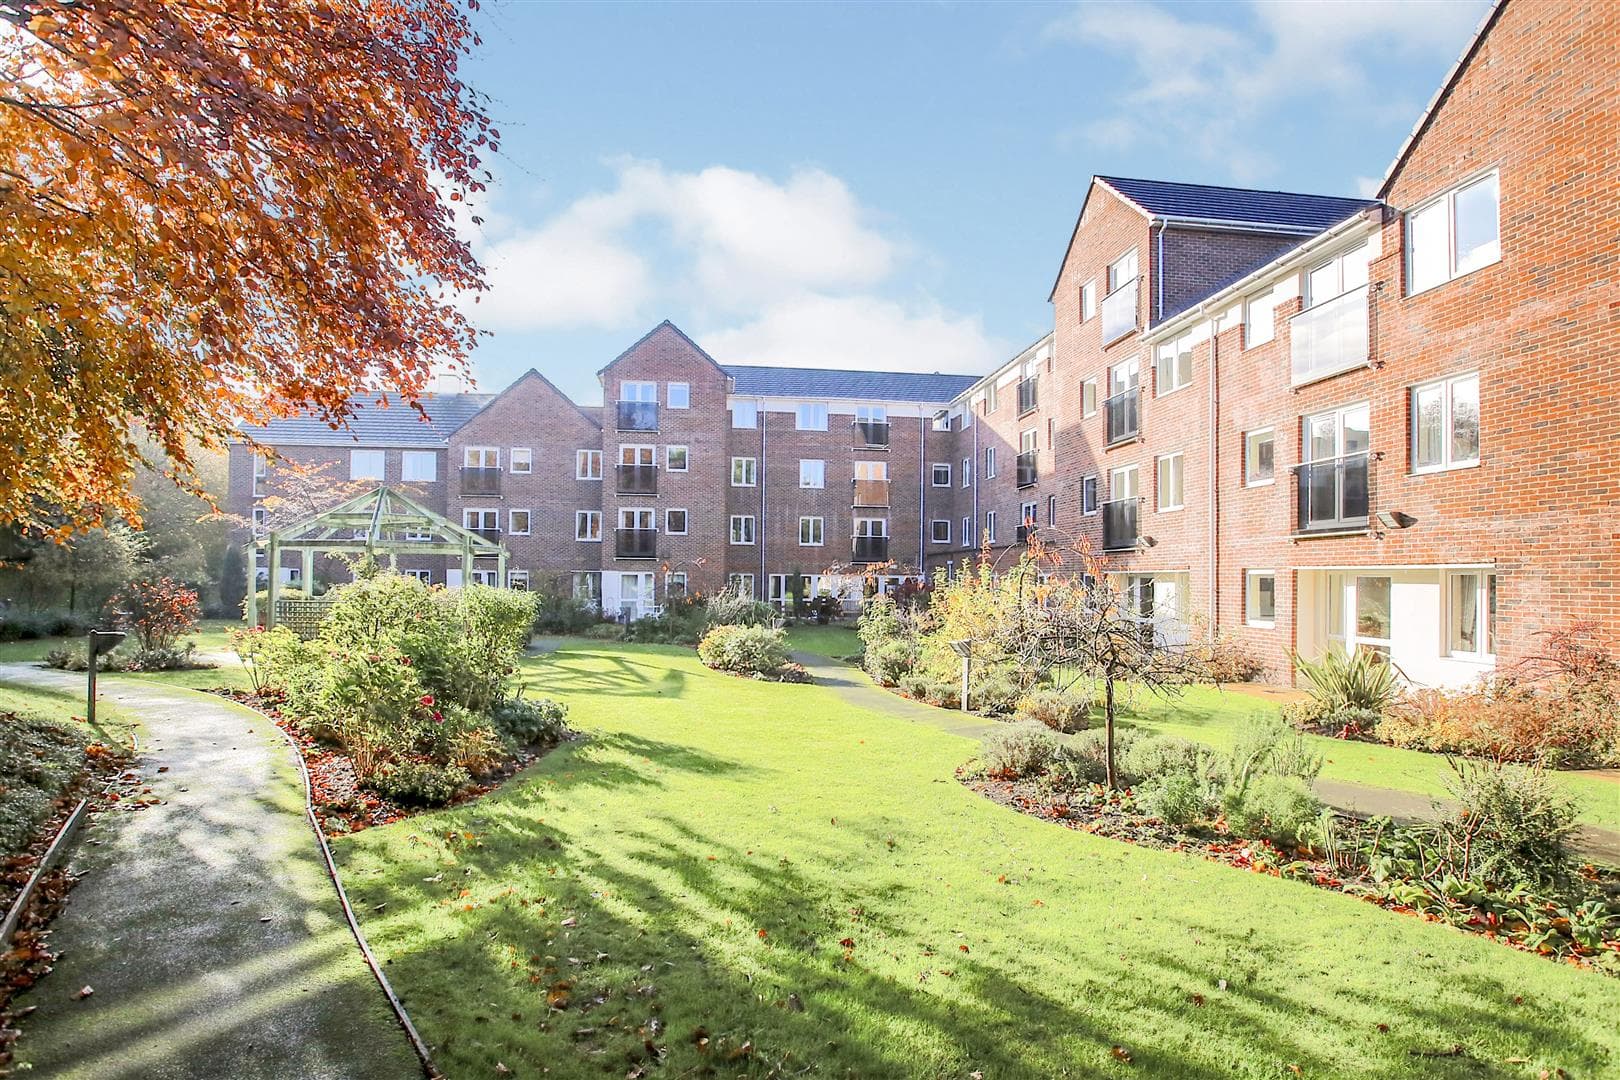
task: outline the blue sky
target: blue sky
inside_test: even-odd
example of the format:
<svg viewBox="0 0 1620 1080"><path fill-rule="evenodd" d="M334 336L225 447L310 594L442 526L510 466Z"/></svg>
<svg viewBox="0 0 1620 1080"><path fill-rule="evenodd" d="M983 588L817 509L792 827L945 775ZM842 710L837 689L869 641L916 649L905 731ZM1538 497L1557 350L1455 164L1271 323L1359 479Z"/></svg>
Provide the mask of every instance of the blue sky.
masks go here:
<svg viewBox="0 0 1620 1080"><path fill-rule="evenodd" d="M1340 194L1370 192L1484 11L1484 1L1322 0L1314 3L1084 4L489 4L476 18L483 41L464 74L487 95L503 138L494 187L476 208L485 224L467 227L493 287L469 313L489 333L474 357L480 388L497 389L532 365L582 402L600 399L594 372L658 321L669 317L724 362L981 372L1050 329L1049 288L1091 174L1116 174Z"/></svg>

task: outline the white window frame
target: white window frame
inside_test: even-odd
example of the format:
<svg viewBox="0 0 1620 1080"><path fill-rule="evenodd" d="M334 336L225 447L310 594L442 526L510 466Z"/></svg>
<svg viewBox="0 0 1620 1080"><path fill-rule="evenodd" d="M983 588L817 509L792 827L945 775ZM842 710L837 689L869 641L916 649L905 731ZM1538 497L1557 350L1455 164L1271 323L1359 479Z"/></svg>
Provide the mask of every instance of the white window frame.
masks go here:
<svg viewBox="0 0 1620 1080"><path fill-rule="evenodd" d="M666 445L664 449L665 453L665 471L672 473L684 473L689 471L689 460L690 456L689 447L685 445ZM682 463L677 467L674 462L673 455L676 450L680 452Z"/></svg>
<svg viewBox="0 0 1620 1080"><path fill-rule="evenodd" d="M944 544L948 545L951 541L951 523L949 519L932 519L930 525L930 542L936 544ZM941 533L941 526L943 526L943 537Z"/></svg>
<svg viewBox="0 0 1620 1080"><path fill-rule="evenodd" d="M462 527L471 530L487 530L500 531L500 510L496 508L464 508L462 514L463 518ZM356 530L363 534L365 530Z"/></svg>
<svg viewBox="0 0 1620 1080"><path fill-rule="evenodd" d="M738 572L732 572L727 575L727 588L742 595L754 596L755 578L754 573Z"/></svg>
<svg viewBox="0 0 1620 1080"><path fill-rule="evenodd" d="M802 547L819 547L824 546L824 518L819 516L800 516L799 521L798 544Z"/></svg>
<svg viewBox="0 0 1620 1080"><path fill-rule="evenodd" d="M750 400L733 400L729 406L731 428L739 430L749 430L757 428L759 408L757 402Z"/></svg>
<svg viewBox="0 0 1620 1080"><path fill-rule="evenodd" d="M795 408L795 431L828 431L829 411L826 403L818 402L799 402Z"/></svg>
<svg viewBox="0 0 1620 1080"><path fill-rule="evenodd" d="M602 512L598 510L576 510L576 521L575 538L577 542L598 543L602 542ZM594 522L594 530L590 527Z"/></svg>
<svg viewBox="0 0 1620 1080"><path fill-rule="evenodd" d="M756 542L755 517L751 515L744 515L732 514L730 519L729 544L736 546L753 546Z"/></svg>
<svg viewBox="0 0 1620 1080"><path fill-rule="evenodd" d="M1093 515L1099 512L1101 503L1100 496L1100 478L1096 473L1082 477L1081 493L1082 513L1086 515Z"/></svg>
<svg viewBox="0 0 1620 1080"><path fill-rule="evenodd" d="M665 512L664 531L666 535L677 536L688 535L690 518L689 511L685 508L666 508ZM677 530L674 525L672 515L681 514L681 527Z"/></svg>
<svg viewBox="0 0 1620 1080"><path fill-rule="evenodd" d="M749 456L733 456L731 460L730 475L730 487L751 488L757 486L757 458ZM739 480L739 470L741 470L741 480Z"/></svg>
<svg viewBox="0 0 1620 1080"><path fill-rule="evenodd" d="M1457 460L1453 458L1454 388L1461 383L1473 382L1477 407L1481 397L1480 378L1479 372L1470 372L1414 385L1409 392L1409 451L1412 474L1419 475L1479 467L1482 459L1482 448L1483 416L1478 417L1480 429L1476 434L1475 456L1470 459ZM1439 462L1423 465L1418 465L1419 413L1419 396L1422 392L1437 389L1441 392L1441 458Z"/></svg>
<svg viewBox="0 0 1620 1080"><path fill-rule="evenodd" d="M972 516L964 516L961 520L961 529L962 543L965 545L973 545L975 541Z"/></svg>
<svg viewBox="0 0 1620 1080"><path fill-rule="evenodd" d="M1095 278L1085 282L1080 288L1080 322L1084 323L1095 317L1097 303Z"/></svg>
<svg viewBox="0 0 1620 1080"><path fill-rule="evenodd" d="M532 525L532 510L523 508L510 508L508 512L508 535L525 536L531 535ZM524 528L518 530L516 522L516 516L521 514L524 518Z"/></svg>
<svg viewBox="0 0 1620 1080"><path fill-rule="evenodd" d="M1185 508L1185 452L1174 452L1155 457L1155 511L1161 513L1180 511ZM1166 492L1166 469L1168 465L1173 476L1174 484L1177 489L1175 502L1166 504L1165 500Z"/></svg>
<svg viewBox="0 0 1620 1080"><path fill-rule="evenodd" d="M1419 295L1501 261L1501 193L1500 170L1494 168L1477 174L1406 211L1402 222L1407 297ZM1486 182L1495 184L1497 228L1493 249L1476 262L1465 266L1459 264L1456 233L1456 199L1459 194ZM1417 216L1443 204L1445 209L1446 275L1434 282L1417 288L1413 288L1413 223Z"/></svg>
<svg viewBox="0 0 1620 1080"><path fill-rule="evenodd" d="M1244 612L1245 626L1269 629L1276 626L1276 572L1271 569L1250 569L1245 571ZM1272 581L1272 616L1267 618L1257 614L1258 583L1267 577Z"/></svg>
<svg viewBox="0 0 1620 1080"><path fill-rule="evenodd" d="M514 475L527 475L533 473L533 452L531 447L510 447L509 452L509 471Z"/></svg>
<svg viewBox="0 0 1620 1080"><path fill-rule="evenodd" d="M1155 366L1155 397L1163 397L1190 386L1192 382L1193 360L1193 346L1190 334L1159 346L1156 351Z"/></svg>
<svg viewBox="0 0 1620 1080"><path fill-rule="evenodd" d="M375 449L356 449L350 451L349 480L369 480L386 481L386 472L387 458L386 451ZM361 460L378 462L376 474L372 475L368 472L361 472Z"/></svg>
<svg viewBox="0 0 1620 1080"><path fill-rule="evenodd" d="M665 598L684 598L688 595L689 581L687 571L668 571L665 575ZM675 589L678 583L679 589Z"/></svg>
<svg viewBox="0 0 1620 1080"><path fill-rule="evenodd" d="M799 459L799 488L809 490L825 488L826 463L824 459ZM807 476L807 466L812 466L808 471Z"/></svg>
<svg viewBox="0 0 1620 1080"><path fill-rule="evenodd" d="M960 479L960 487L965 488L970 487L972 482L972 457L966 457L961 460Z"/></svg>
<svg viewBox="0 0 1620 1080"><path fill-rule="evenodd" d="M983 475L986 480L995 478L997 474L996 447L992 446L984 447L984 468Z"/></svg>
<svg viewBox="0 0 1620 1080"><path fill-rule="evenodd" d="M989 542L994 545L998 540L997 530L998 520L998 516L996 511L993 510L985 512L984 516L985 522L985 533L987 534Z"/></svg>
<svg viewBox="0 0 1620 1080"><path fill-rule="evenodd" d="M1245 299L1243 308L1244 322L1243 345L1244 350L1267 344L1275 339L1276 316L1278 301L1274 287L1253 295ZM1257 305L1263 307L1266 313L1265 319L1257 320L1256 315Z"/></svg>
<svg viewBox="0 0 1620 1080"><path fill-rule="evenodd" d="M1020 504L1020 524L1026 526L1039 526L1039 506L1038 501L1025 501Z"/></svg>
<svg viewBox="0 0 1620 1080"><path fill-rule="evenodd" d="M491 446L464 446L463 451L463 468L500 469L501 465L501 453L499 447Z"/></svg>
<svg viewBox="0 0 1620 1080"><path fill-rule="evenodd" d="M1083 381L1081 391L1082 416L1088 418L1096 414L1099 408L1099 381L1094 377Z"/></svg>
<svg viewBox="0 0 1620 1080"><path fill-rule="evenodd" d="M269 509L262 507L254 507L251 512L252 520L252 524L254 528L266 528L269 523Z"/></svg>
<svg viewBox="0 0 1620 1080"><path fill-rule="evenodd" d="M525 569L514 569L507 572L507 588L520 591L529 591L529 571Z"/></svg>
<svg viewBox="0 0 1620 1080"><path fill-rule="evenodd" d="M672 410L686 410L690 408L690 384L686 382L671 382L666 385L666 406Z"/></svg>
<svg viewBox="0 0 1620 1080"><path fill-rule="evenodd" d="M1243 447L1243 486L1249 488L1269 486L1275 484L1277 464L1276 455L1276 428L1268 426L1245 432ZM1268 438L1272 446L1272 456L1271 475L1256 479L1252 478L1256 441L1263 437Z"/></svg>
<svg viewBox="0 0 1620 1080"><path fill-rule="evenodd" d="M578 449L576 453L576 479L583 480L601 480L603 467L603 452L599 449Z"/></svg>
<svg viewBox="0 0 1620 1080"><path fill-rule="evenodd" d="M621 380L618 400L622 402L645 403L656 405L658 401L658 385L656 381L644 380Z"/></svg>
<svg viewBox="0 0 1620 1080"><path fill-rule="evenodd" d="M425 569L403 569L399 572L405 576L412 577L425 584L432 584L432 571Z"/></svg>
<svg viewBox="0 0 1620 1080"><path fill-rule="evenodd" d="M252 457L252 495L256 497L264 495L268 473L268 456L262 453L254 453Z"/></svg>
<svg viewBox="0 0 1620 1080"><path fill-rule="evenodd" d="M1446 570L1442 575L1442 608L1441 647L1442 655L1471 661L1492 662L1495 656L1495 636L1492 632L1491 601L1496 588L1497 573L1489 569ZM1475 635L1479 648L1473 652L1453 648L1451 636L1454 622L1455 606L1454 581L1466 577L1476 578Z"/></svg>
<svg viewBox="0 0 1620 1080"><path fill-rule="evenodd" d="M1057 515L1058 499L1056 494L1049 494L1047 498L1047 525L1056 527L1057 522Z"/></svg>
<svg viewBox="0 0 1620 1080"><path fill-rule="evenodd" d="M931 466L931 486L938 488L947 488L951 486L952 467L950 463L933 462ZM944 481L939 480L943 469Z"/></svg>
<svg viewBox="0 0 1620 1080"><path fill-rule="evenodd" d="M427 483L437 481L437 455L435 451L407 450L401 452L401 481ZM425 462L427 467L424 471L421 466ZM423 472L427 475L411 475Z"/></svg>

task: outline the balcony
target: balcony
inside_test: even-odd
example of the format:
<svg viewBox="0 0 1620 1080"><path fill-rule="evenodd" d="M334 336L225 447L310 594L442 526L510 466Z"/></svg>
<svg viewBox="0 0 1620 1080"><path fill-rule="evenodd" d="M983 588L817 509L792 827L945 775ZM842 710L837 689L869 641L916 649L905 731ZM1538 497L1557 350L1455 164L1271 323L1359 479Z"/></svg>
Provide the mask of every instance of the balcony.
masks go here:
<svg viewBox="0 0 1620 1080"><path fill-rule="evenodd" d="M1103 503L1103 551L1125 551L1134 549L1138 536L1137 517L1138 501L1135 497Z"/></svg>
<svg viewBox="0 0 1620 1080"><path fill-rule="evenodd" d="M619 401L616 405L616 427L618 431L649 432L658 430L658 406L657 402Z"/></svg>
<svg viewBox="0 0 1620 1080"><path fill-rule="evenodd" d="M1030 377L1020 380L1017 387L1018 409L1018 415L1022 416L1035 410L1038 406L1038 378Z"/></svg>
<svg viewBox="0 0 1620 1080"><path fill-rule="evenodd" d="M460 471L460 494L466 496L500 496L502 491L502 469L483 467L463 467Z"/></svg>
<svg viewBox="0 0 1620 1080"><path fill-rule="evenodd" d="M615 553L617 558L626 559L653 559L657 558L656 549L657 530L650 528L618 528L616 532Z"/></svg>
<svg viewBox="0 0 1620 1080"><path fill-rule="evenodd" d="M888 558L888 546L889 538L885 536L855 536L853 540L852 561L862 563L873 563L886 562Z"/></svg>
<svg viewBox="0 0 1620 1080"><path fill-rule="evenodd" d="M1137 278L1117 288L1103 299L1100 305L1102 343L1106 345L1134 331L1137 327L1138 305L1138 284L1141 279Z"/></svg>
<svg viewBox="0 0 1620 1080"><path fill-rule="evenodd" d="M853 498L852 505L856 507L886 507L890 505L889 481L885 479L855 479L853 483Z"/></svg>
<svg viewBox="0 0 1620 1080"><path fill-rule="evenodd" d="M1297 386L1344 371L1365 366L1369 358L1369 324L1368 287L1365 285L1294 315L1290 321L1291 382Z"/></svg>
<svg viewBox="0 0 1620 1080"><path fill-rule="evenodd" d="M1137 438L1139 431L1139 408L1140 390L1136 386L1105 400L1104 404L1106 415L1106 445L1110 446Z"/></svg>
<svg viewBox="0 0 1620 1080"><path fill-rule="evenodd" d="M658 491L658 466L646 464L618 464L616 468L616 489L619 494L630 495L656 495Z"/></svg>
<svg viewBox="0 0 1620 1080"><path fill-rule="evenodd" d="M1370 493L1369 453L1363 452L1295 466L1296 490L1296 528L1299 535L1321 534L1363 530L1369 525Z"/></svg>
<svg viewBox="0 0 1620 1080"><path fill-rule="evenodd" d="M1015 533L1015 539L1017 543L1026 543L1037 533L1037 526L1032 523L1027 523L1016 526Z"/></svg>
<svg viewBox="0 0 1620 1080"><path fill-rule="evenodd" d="M856 447L888 447L890 443L890 426L888 421L858 420L853 423Z"/></svg>
<svg viewBox="0 0 1620 1080"><path fill-rule="evenodd" d="M501 542L502 530L497 527L474 527L469 530L483 539L497 544Z"/></svg>
<svg viewBox="0 0 1620 1080"><path fill-rule="evenodd" d="M1016 484L1018 488L1026 488L1036 485L1038 477L1036 460L1037 456L1037 451L1026 451L1016 456Z"/></svg>

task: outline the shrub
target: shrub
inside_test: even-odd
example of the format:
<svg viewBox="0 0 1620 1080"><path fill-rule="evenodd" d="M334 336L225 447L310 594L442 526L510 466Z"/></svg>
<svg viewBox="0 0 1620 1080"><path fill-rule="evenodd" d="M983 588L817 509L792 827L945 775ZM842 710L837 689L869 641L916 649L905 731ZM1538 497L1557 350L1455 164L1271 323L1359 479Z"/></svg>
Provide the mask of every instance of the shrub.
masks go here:
<svg viewBox="0 0 1620 1080"><path fill-rule="evenodd" d="M1366 709L1383 715L1396 698L1399 686L1397 671L1385 658L1369 650L1359 649L1348 655L1341 649L1331 648L1319 660L1311 661L1296 653L1292 657L1296 668L1306 681L1312 696L1330 713L1347 708Z"/></svg>
<svg viewBox="0 0 1620 1080"><path fill-rule="evenodd" d="M1572 860L1569 845L1579 830L1579 806L1542 768L1452 759L1448 791L1457 804L1455 811L1438 819L1438 835L1449 844L1448 856L1461 878L1495 884L1556 884L1569 878Z"/></svg>
<svg viewBox="0 0 1620 1080"><path fill-rule="evenodd" d="M45 667L74 672L88 672L88 645L83 642L72 642L48 651L43 661ZM127 654L121 649L116 649L97 656L97 671L123 671L128 669Z"/></svg>
<svg viewBox="0 0 1620 1080"><path fill-rule="evenodd" d="M985 738L980 757L986 769L993 775L1006 778L1019 778L1032 776L1045 772L1058 756L1059 744L1053 733L1043 725L1032 722L1023 722L1000 727Z"/></svg>
<svg viewBox="0 0 1620 1080"><path fill-rule="evenodd" d="M970 706L979 713L990 715L1004 715L1012 712L1024 695L1025 686L1009 671L993 669L972 678L969 689Z"/></svg>
<svg viewBox="0 0 1620 1080"><path fill-rule="evenodd" d="M1215 789L1192 773L1173 773L1144 784L1138 792L1144 811L1168 824L1180 828L1186 828L1209 818Z"/></svg>
<svg viewBox="0 0 1620 1080"><path fill-rule="evenodd" d="M863 657L863 667L879 685L890 687L898 685L905 676L912 671L917 661L918 653L914 641L902 638L894 638L866 647Z"/></svg>
<svg viewBox="0 0 1620 1080"><path fill-rule="evenodd" d="M209 669L215 665L197 659L195 642L188 642L181 646L175 646L137 649L125 662L125 670L150 672L157 671Z"/></svg>
<svg viewBox="0 0 1620 1080"><path fill-rule="evenodd" d="M448 803L472 783L471 777L467 770L455 765L443 765L407 759L385 765L364 780L365 785L386 798L402 804L428 806L440 806Z"/></svg>
<svg viewBox="0 0 1620 1080"><path fill-rule="evenodd" d="M960 707L960 692L958 683L936 679L924 671L912 671L902 676L898 685L903 694L918 701L942 707L955 709Z"/></svg>
<svg viewBox="0 0 1620 1080"><path fill-rule="evenodd" d="M1115 759L1137 784L1170 776L1188 776L1218 788L1224 784L1227 776L1226 765L1215 751L1209 747L1173 736L1152 735L1132 739L1129 747Z"/></svg>
<svg viewBox="0 0 1620 1080"><path fill-rule="evenodd" d="M1056 768L1071 784L1101 784L1106 782L1106 729L1094 728L1079 733L1062 748ZM1115 732L1115 757L1120 782L1127 787L1134 786L1139 779L1129 772L1127 763L1136 744L1142 738L1135 728L1118 727Z"/></svg>
<svg viewBox="0 0 1620 1080"><path fill-rule="evenodd" d="M552 744L561 740L568 731L566 723L567 706L546 698L529 699L520 696L506 701L496 706L490 717L497 731L519 745Z"/></svg>
<svg viewBox="0 0 1620 1080"><path fill-rule="evenodd" d="M857 631L868 655L888 644L906 641L916 645L904 631L898 609L892 597L884 593L876 593L864 602L857 626Z"/></svg>
<svg viewBox="0 0 1620 1080"><path fill-rule="evenodd" d="M1230 758L1232 781L1241 788L1250 777L1269 774L1294 778L1308 784L1318 776L1323 764L1322 756L1312 751L1302 735L1292 730L1279 718L1254 716L1240 726L1235 736Z"/></svg>
<svg viewBox="0 0 1620 1080"><path fill-rule="evenodd" d="M587 601L573 596L569 591L537 592L536 611L533 628L538 634L580 634L601 621L600 613Z"/></svg>
<svg viewBox="0 0 1620 1080"><path fill-rule="evenodd" d="M707 666L714 669L752 677L768 677L777 675L788 663L785 634L781 629L757 625L737 625L722 624L713 627L705 634L698 647L699 658Z"/></svg>
<svg viewBox="0 0 1620 1080"><path fill-rule="evenodd" d="M19 853L33 838L58 804L57 800L74 785L85 759L85 730L75 730L75 725L23 714L0 712L0 784L0 858Z"/></svg>
<svg viewBox="0 0 1620 1080"><path fill-rule="evenodd" d="M1044 688L1034 690L1024 695L1017 703L1014 715L1018 720L1039 722L1050 729L1062 733L1071 733L1083 730L1088 726L1090 702L1086 697L1072 692Z"/></svg>
<svg viewBox="0 0 1620 1080"><path fill-rule="evenodd" d="M687 604L656 615L646 616L624 625L624 640L642 643L694 646L699 642L705 629L704 612Z"/></svg>
<svg viewBox="0 0 1620 1080"><path fill-rule="evenodd" d="M710 596L705 609L705 627L710 628L721 626L746 626L771 627L776 621L776 612L770 605L758 600L738 589L729 587Z"/></svg>
<svg viewBox="0 0 1620 1080"><path fill-rule="evenodd" d="M1318 833L1323 807L1304 781L1296 777L1272 774L1254 776L1245 786L1228 788L1222 802L1229 831L1239 837L1268 840L1283 846L1298 846L1312 840Z"/></svg>
<svg viewBox="0 0 1620 1080"><path fill-rule="evenodd" d="M1206 640L1196 643L1193 650L1201 668L1201 674L1205 680L1218 684L1252 682L1265 674L1265 668L1247 644L1240 640L1218 634Z"/></svg>
<svg viewBox="0 0 1620 1080"><path fill-rule="evenodd" d="M109 609L128 613L127 618L142 652L172 651L179 638L194 626L202 615L197 593L168 577L158 579L133 582L109 601Z"/></svg>
<svg viewBox="0 0 1620 1080"><path fill-rule="evenodd" d="M1540 762L1552 767L1576 767L1620 764L1620 702L1611 700L1607 687L1564 679L1539 687L1504 677L1462 691L1420 690L1409 693L1377 727L1377 738L1397 746L1470 755L1522 763Z"/></svg>
<svg viewBox="0 0 1620 1080"><path fill-rule="evenodd" d="M626 629L622 624L611 622L600 622L587 627L583 635L589 639L610 641L624 639L626 635Z"/></svg>

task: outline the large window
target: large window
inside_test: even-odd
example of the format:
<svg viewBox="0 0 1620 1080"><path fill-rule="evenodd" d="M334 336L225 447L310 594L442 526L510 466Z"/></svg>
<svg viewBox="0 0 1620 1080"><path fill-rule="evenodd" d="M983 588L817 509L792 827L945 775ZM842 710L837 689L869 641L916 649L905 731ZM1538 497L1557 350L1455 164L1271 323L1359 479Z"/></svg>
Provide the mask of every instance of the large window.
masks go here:
<svg viewBox="0 0 1620 1080"><path fill-rule="evenodd" d="M1372 651L1386 657L1391 654L1392 622L1392 579L1386 576L1357 576L1355 580L1355 634L1357 647Z"/></svg>
<svg viewBox="0 0 1620 1080"><path fill-rule="evenodd" d="M437 454L432 451L403 451L401 457L401 480L409 482L431 482L436 480L436 470Z"/></svg>
<svg viewBox="0 0 1620 1080"><path fill-rule="evenodd" d="M730 515L730 543L734 545L751 545L755 543L755 518L751 515Z"/></svg>
<svg viewBox="0 0 1620 1080"><path fill-rule="evenodd" d="M1267 428L1246 433L1244 447L1244 482L1246 486L1260 486L1273 483L1275 466L1275 433L1273 429Z"/></svg>
<svg viewBox="0 0 1620 1080"><path fill-rule="evenodd" d="M828 409L824 403L800 403L796 410L796 429L803 431L826 431L828 426Z"/></svg>
<svg viewBox="0 0 1620 1080"><path fill-rule="evenodd" d="M1246 572L1245 595L1245 622L1251 626L1269 628L1275 625L1275 572L1270 570L1250 570Z"/></svg>
<svg viewBox="0 0 1620 1080"><path fill-rule="evenodd" d="M464 448L464 467L470 469L498 469L500 465L500 450L495 447L486 447L470 446Z"/></svg>
<svg viewBox="0 0 1620 1080"><path fill-rule="evenodd" d="M1447 650L1452 655L1470 657L1487 657L1495 653L1496 611L1496 574L1478 571L1463 571L1448 573L1446 602Z"/></svg>
<svg viewBox="0 0 1620 1080"><path fill-rule="evenodd" d="M1304 304L1306 308L1316 307L1352 290L1367 284L1370 244L1364 243L1314 267L1306 273Z"/></svg>
<svg viewBox="0 0 1620 1080"><path fill-rule="evenodd" d="M752 429L757 426L758 408L756 402L749 400L738 400L731 403L730 407L732 428L737 429Z"/></svg>
<svg viewBox="0 0 1620 1080"><path fill-rule="evenodd" d="M1480 390L1478 374L1467 374L1415 387L1412 392L1412 466L1414 472L1427 472L1476 465L1480 459Z"/></svg>
<svg viewBox="0 0 1620 1080"><path fill-rule="evenodd" d="M799 521L799 546L823 546L824 540L824 518L817 516L800 516Z"/></svg>
<svg viewBox="0 0 1620 1080"><path fill-rule="evenodd" d="M350 455L350 480L383 480L385 469L385 452L381 450L353 450Z"/></svg>
<svg viewBox="0 0 1620 1080"><path fill-rule="evenodd" d="M1406 223L1407 266L1407 294L1415 294L1495 262L1500 258L1499 227L1499 175L1493 172L1445 193L1431 202L1408 213Z"/></svg>
<svg viewBox="0 0 1620 1080"><path fill-rule="evenodd" d="M1156 465L1156 507L1159 512L1179 510L1184 507L1184 455L1179 453L1158 457Z"/></svg>
<svg viewBox="0 0 1620 1080"><path fill-rule="evenodd" d="M757 479L757 460L752 457L731 457L731 487L752 487L756 485Z"/></svg>
<svg viewBox="0 0 1620 1080"><path fill-rule="evenodd" d="M576 478L584 480L600 480L602 476L602 450L576 450Z"/></svg>
<svg viewBox="0 0 1620 1080"><path fill-rule="evenodd" d="M818 459L800 459L799 486L806 489L819 489L825 487L825 461Z"/></svg>
<svg viewBox="0 0 1620 1080"><path fill-rule="evenodd" d="M1162 396L1189 385L1192 378L1192 344L1190 335L1184 335L1178 340L1158 346L1155 369L1155 396Z"/></svg>

